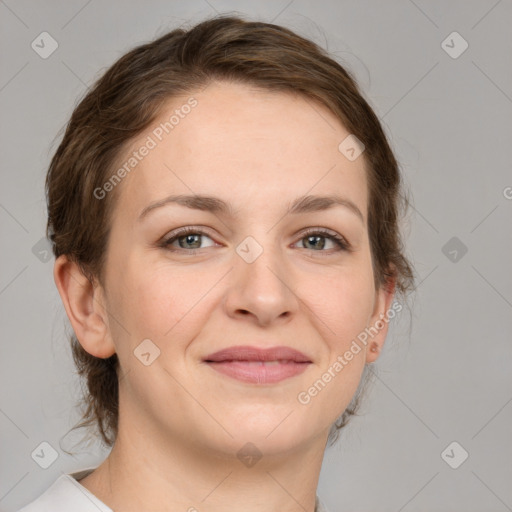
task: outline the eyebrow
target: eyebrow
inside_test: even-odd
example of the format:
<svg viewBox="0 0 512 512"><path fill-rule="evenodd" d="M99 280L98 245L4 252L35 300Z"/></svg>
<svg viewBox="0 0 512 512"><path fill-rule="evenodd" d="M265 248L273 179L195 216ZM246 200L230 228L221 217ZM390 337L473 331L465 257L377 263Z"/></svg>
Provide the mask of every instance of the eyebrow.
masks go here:
<svg viewBox="0 0 512 512"><path fill-rule="evenodd" d="M140 221L152 211L169 204L177 204L189 208L227 216L235 217L236 213L230 204L216 197L203 195L171 195L163 199L152 203L143 209L137 220ZM338 205L347 208L359 218L364 224L364 217L361 211L353 201L336 195L322 196L307 195L298 198L288 204L288 213L296 215L301 214L327 210Z"/></svg>

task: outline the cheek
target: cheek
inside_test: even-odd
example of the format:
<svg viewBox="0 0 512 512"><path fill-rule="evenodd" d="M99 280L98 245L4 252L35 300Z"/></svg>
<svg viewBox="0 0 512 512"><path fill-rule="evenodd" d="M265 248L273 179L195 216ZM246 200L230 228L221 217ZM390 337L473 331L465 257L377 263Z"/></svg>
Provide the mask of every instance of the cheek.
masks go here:
<svg viewBox="0 0 512 512"><path fill-rule="evenodd" d="M331 348L340 351L356 337L366 327L374 306L375 292L371 267L358 269L353 267L344 269L335 274L319 279L315 282L305 283L305 289L308 293L304 295L304 300L314 308L316 314L323 321L324 327L325 339L329 341ZM316 290L314 296L310 290Z"/></svg>
<svg viewBox="0 0 512 512"><path fill-rule="evenodd" d="M164 264L145 265L141 264L125 265L123 272L118 276L122 285L117 289L122 290L117 296L120 317L126 325L133 343L138 344L144 339L150 339L162 349L171 345L178 348L181 340L185 344L194 334L191 330L191 323L201 310L201 303L208 291L218 279L215 272L205 276L191 268L183 270L172 270ZM196 325L201 323L196 319Z"/></svg>
<svg viewBox="0 0 512 512"><path fill-rule="evenodd" d="M327 351L317 370L300 390L296 397L299 409L305 411L312 417L318 418L318 422L324 422L324 427L334 422L350 403L358 387L366 360L364 344L357 339L358 335L364 331L373 309L375 293L371 272L366 268L359 272L354 268L334 274L328 278L316 279L316 284L323 284L322 288L308 288L317 290L314 296L310 291L306 296L308 305L314 313L313 318L317 318L316 327L324 341Z"/></svg>

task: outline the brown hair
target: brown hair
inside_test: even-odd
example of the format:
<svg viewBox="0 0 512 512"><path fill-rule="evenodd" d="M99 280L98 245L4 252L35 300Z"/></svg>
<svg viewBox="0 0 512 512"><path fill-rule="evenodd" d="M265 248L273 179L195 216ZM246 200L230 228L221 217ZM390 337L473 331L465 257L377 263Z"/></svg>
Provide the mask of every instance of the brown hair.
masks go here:
<svg viewBox="0 0 512 512"><path fill-rule="evenodd" d="M259 87L266 90L296 93L325 105L365 146L364 156L367 169L369 202L368 226L376 287L396 282L396 291L404 296L415 280L412 267L404 254L398 224L401 208L406 208L399 169L378 118L360 93L355 79L316 44L281 26L260 22L252 22L231 16L217 16L186 30L176 29L153 41L131 50L110 67L88 92L75 109L66 128L64 136L51 162L46 179L48 214L47 235L52 243L55 257L65 254L78 264L88 278L102 283L102 272L117 190L100 200L93 193L108 180L126 145L155 119L163 105L170 99L204 87L213 81L232 81ZM72 353L79 375L85 379L88 389L83 398L84 411L80 423L73 428L96 426L104 443L112 447L117 435L119 362L116 354L104 359L92 356L83 349L76 337L71 335ZM353 400L330 432L331 443L358 407L361 385Z"/></svg>

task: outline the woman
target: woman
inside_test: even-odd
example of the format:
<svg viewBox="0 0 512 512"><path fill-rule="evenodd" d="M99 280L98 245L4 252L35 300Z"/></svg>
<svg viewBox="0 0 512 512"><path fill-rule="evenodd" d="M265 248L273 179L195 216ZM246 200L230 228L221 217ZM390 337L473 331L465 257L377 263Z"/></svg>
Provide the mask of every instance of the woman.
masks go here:
<svg viewBox="0 0 512 512"><path fill-rule="evenodd" d="M103 441L113 449L100 466L60 477L49 490L22 511L58 510L217 511L325 511L316 493L324 450L354 413L371 364L376 361L385 341L389 322L403 306L392 299L412 288L413 270L403 253L398 224L402 205L399 169L379 122L348 73L315 44L282 27L220 15L188 30L176 30L123 56L103 76L76 108L47 174L48 232L56 258L54 278L75 335L71 340L75 361L88 386L87 406L81 426L96 426Z"/></svg>

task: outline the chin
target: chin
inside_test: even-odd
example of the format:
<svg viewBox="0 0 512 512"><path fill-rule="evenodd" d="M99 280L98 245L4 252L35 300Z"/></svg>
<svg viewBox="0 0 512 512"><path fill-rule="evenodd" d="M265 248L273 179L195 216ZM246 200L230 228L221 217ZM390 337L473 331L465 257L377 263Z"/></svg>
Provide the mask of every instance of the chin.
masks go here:
<svg viewBox="0 0 512 512"><path fill-rule="evenodd" d="M298 450L306 446L320 435L327 434L328 430L322 428L304 414L304 411L299 418L299 411L289 406L276 408L274 413L268 411L268 406L265 414L258 414L256 410L251 415L247 410L242 414L238 414L227 422L227 418L223 424L233 437L225 435L212 440L217 446L220 451L225 451L230 454L236 453L253 450L260 453L264 456L279 455Z"/></svg>

